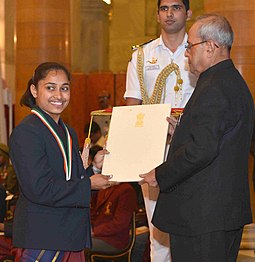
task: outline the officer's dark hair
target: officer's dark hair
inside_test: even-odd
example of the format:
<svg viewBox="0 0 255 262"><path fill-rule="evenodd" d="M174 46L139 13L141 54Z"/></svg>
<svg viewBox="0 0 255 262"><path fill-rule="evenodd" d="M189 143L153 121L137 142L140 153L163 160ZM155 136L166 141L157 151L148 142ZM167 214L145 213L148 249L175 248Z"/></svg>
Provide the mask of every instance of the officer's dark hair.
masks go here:
<svg viewBox="0 0 255 262"><path fill-rule="evenodd" d="M20 103L21 106L26 106L30 108L33 108L35 105L36 104L35 99L32 94L30 90L30 86L33 84L37 89L38 87L38 82L46 77L50 71L56 70L56 71L60 70L64 72L66 75L69 81L71 80L71 76L70 72L66 69L66 67L56 62L46 62L41 64L36 68L32 77L28 82L26 91L25 92L21 98Z"/></svg>
<svg viewBox="0 0 255 262"><path fill-rule="evenodd" d="M183 3L185 7L185 8L187 12L190 8L189 0L182 0ZM161 0L158 0L158 5L157 3L158 7L158 11L161 3Z"/></svg>

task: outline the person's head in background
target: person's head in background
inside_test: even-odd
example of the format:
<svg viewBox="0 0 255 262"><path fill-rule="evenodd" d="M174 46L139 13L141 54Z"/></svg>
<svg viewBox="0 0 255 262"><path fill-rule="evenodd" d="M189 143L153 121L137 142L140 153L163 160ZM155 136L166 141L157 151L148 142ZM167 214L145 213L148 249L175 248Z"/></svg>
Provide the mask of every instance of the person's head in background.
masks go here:
<svg viewBox="0 0 255 262"><path fill-rule="evenodd" d="M102 135L100 126L96 123L97 122L92 121L90 133L91 144L94 145L96 144L99 139L100 139ZM84 132L86 138L88 137L89 131L90 123L89 123L85 125Z"/></svg>
<svg viewBox="0 0 255 262"><path fill-rule="evenodd" d="M100 91L100 92L98 96L98 99L99 109L103 110L104 109L111 108L110 101L111 96L110 93L105 90L104 90Z"/></svg>
<svg viewBox="0 0 255 262"><path fill-rule="evenodd" d="M20 104L32 108L36 106L40 107L43 111L50 115L56 122L58 122L60 115L69 103L70 99L70 78L71 80L70 72L62 65L58 63L54 62L46 62L41 64L36 68L32 77L28 82L27 88L21 99Z"/></svg>
<svg viewBox="0 0 255 262"><path fill-rule="evenodd" d="M186 21L190 19L192 15L192 11L190 9L189 0L158 0L158 7L157 20L161 27L161 34L175 34L180 32L185 33L186 29Z"/></svg>

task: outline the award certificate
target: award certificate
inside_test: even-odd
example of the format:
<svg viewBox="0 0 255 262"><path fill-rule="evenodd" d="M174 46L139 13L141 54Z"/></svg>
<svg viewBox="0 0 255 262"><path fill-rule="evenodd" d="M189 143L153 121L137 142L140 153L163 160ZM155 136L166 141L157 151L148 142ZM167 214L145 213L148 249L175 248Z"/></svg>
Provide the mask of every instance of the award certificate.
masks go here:
<svg viewBox="0 0 255 262"><path fill-rule="evenodd" d="M140 181L139 173L140 174L146 173L163 163L164 159L168 129L168 123L165 117L170 116L171 108L170 104L155 104L151 105L122 106L113 108L109 131L106 148L111 153L105 156L102 170L102 174L107 175L113 175L112 181L125 182Z"/></svg>

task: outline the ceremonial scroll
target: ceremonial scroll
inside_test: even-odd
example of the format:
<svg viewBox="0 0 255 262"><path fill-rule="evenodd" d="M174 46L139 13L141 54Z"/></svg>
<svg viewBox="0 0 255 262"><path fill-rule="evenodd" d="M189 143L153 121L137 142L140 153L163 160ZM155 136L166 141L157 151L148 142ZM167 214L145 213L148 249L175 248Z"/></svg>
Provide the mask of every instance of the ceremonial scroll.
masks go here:
<svg viewBox="0 0 255 262"><path fill-rule="evenodd" d="M123 106L113 108L107 143L106 149L111 153L105 156L102 172L105 175L113 175L112 181L125 182L138 181L142 179L138 175L148 172L162 163L164 159L168 129L168 123L165 117L170 116L171 108L170 104L155 104L151 105Z"/></svg>

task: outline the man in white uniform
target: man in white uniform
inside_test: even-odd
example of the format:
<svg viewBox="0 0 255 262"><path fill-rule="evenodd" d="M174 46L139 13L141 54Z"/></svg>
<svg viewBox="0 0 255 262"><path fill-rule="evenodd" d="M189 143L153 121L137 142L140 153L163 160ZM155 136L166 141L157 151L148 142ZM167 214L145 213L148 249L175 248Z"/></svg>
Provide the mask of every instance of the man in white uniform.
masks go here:
<svg viewBox="0 0 255 262"><path fill-rule="evenodd" d="M184 108L193 91L196 81L196 77L189 72L189 68L187 60L184 56L185 50L185 44L187 43L186 22L191 17L192 13L189 7L189 0L158 0L158 10L157 19L161 27L161 34L159 38L150 42L137 47L137 50L133 53L132 58L128 65L127 74L126 91L124 96L126 100L126 105L150 104L157 103L167 103L171 104L172 108ZM160 231L152 225L151 220L155 207L158 193L158 189L150 187L146 183L142 188L150 230L151 254L151 262L169 262L171 259L170 254L168 234L164 233Z"/></svg>

